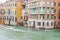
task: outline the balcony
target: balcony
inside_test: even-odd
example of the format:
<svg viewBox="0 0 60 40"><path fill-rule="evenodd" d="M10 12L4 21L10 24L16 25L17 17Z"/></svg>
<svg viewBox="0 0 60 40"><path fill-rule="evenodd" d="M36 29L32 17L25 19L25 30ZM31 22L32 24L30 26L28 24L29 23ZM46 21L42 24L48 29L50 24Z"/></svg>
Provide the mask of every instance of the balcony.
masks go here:
<svg viewBox="0 0 60 40"><path fill-rule="evenodd" d="M38 6L36 5L32 6L29 7L31 8L38 8Z"/></svg>
<svg viewBox="0 0 60 40"><path fill-rule="evenodd" d="M34 2L30 4L30 8L34 8L38 7L38 3L36 2Z"/></svg>
<svg viewBox="0 0 60 40"><path fill-rule="evenodd" d="M31 14L39 14L37 13L28 13Z"/></svg>
<svg viewBox="0 0 60 40"><path fill-rule="evenodd" d="M41 3L40 2L39 7L45 7L46 5Z"/></svg>

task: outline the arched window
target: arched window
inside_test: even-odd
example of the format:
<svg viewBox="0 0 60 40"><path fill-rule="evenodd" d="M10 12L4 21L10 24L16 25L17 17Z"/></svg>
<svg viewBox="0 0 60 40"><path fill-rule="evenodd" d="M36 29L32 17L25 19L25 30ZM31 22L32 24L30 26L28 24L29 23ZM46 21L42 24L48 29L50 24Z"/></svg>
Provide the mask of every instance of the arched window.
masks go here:
<svg viewBox="0 0 60 40"><path fill-rule="evenodd" d="M49 26L49 22L47 22L47 26Z"/></svg>

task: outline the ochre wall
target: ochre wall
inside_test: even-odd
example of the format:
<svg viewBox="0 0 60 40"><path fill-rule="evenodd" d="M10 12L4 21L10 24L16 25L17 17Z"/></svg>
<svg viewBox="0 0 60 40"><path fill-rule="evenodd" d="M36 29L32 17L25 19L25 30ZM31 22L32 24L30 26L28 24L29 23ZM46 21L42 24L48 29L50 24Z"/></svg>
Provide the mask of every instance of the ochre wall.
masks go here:
<svg viewBox="0 0 60 40"><path fill-rule="evenodd" d="M17 10L15 11L17 11L16 15L17 13L17 22L20 23L21 22L22 14L22 4L23 3L19 2L17 4Z"/></svg>

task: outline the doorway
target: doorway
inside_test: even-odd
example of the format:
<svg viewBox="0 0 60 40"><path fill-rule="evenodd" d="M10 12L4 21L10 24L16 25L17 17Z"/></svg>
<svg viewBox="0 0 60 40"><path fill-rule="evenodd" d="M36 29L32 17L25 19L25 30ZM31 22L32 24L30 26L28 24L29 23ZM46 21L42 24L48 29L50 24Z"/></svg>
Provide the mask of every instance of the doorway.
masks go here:
<svg viewBox="0 0 60 40"><path fill-rule="evenodd" d="M33 28L35 28L35 21L33 21Z"/></svg>

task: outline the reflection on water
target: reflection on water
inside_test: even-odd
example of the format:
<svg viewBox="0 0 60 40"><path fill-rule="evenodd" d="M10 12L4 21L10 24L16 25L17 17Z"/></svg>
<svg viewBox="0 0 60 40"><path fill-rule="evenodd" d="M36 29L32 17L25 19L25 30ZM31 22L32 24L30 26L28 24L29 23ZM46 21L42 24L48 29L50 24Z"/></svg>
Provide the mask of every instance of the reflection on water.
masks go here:
<svg viewBox="0 0 60 40"><path fill-rule="evenodd" d="M0 28L0 40L60 40L60 30L38 30L40 31L36 30L29 29L28 31L28 28L22 27L15 27L17 26L10 28L12 29L1 27Z"/></svg>

